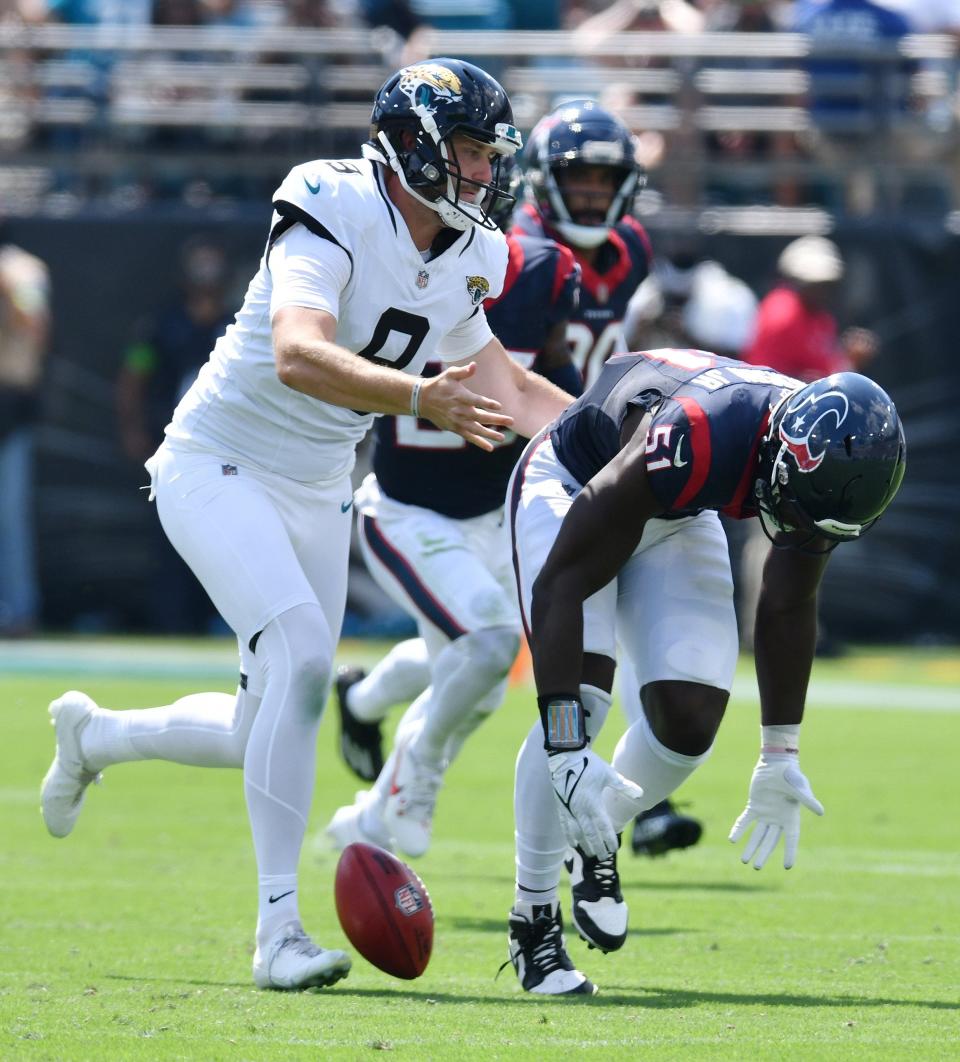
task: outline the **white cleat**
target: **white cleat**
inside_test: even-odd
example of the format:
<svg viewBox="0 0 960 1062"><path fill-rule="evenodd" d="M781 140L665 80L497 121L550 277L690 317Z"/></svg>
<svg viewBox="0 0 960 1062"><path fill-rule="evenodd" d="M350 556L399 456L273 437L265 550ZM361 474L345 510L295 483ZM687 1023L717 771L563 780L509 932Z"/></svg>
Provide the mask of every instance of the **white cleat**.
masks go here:
<svg viewBox="0 0 960 1062"><path fill-rule="evenodd" d="M385 828L395 841L398 848L408 856L419 857L426 853L430 846L433 817L438 793L443 781L443 769L421 762L405 744L396 749L396 760L383 815Z"/></svg>
<svg viewBox="0 0 960 1062"><path fill-rule="evenodd" d="M628 928L628 908L621 893L616 853L603 859L585 856L579 848L568 849L564 864L569 873L572 890L572 921L582 939L592 948L596 948L605 953L620 949L626 940Z"/></svg>
<svg viewBox="0 0 960 1062"><path fill-rule="evenodd" d="M566 951L558 901L542 905L517 903L510 913L508 925L508 961L503 965L512 964L523 989L535 995L593 996L598 992L597 986L575 968Z"/></svg>
<svg viewBox="0 0 960 1062"><path fill-rule="evenodd" d="M81 811L87 787L91 782L99 783L102 775L89 769L82 757L80 735L98 706L87 695L77 691L69 691L50 704L49 711L56 735L56 754L41 786L41 810L48 832L55 837L65 837L71 832Z"/></svg>
<svg viewBox="0 0 960 1062"><path fill-rule="evenodd" d="M299 922L294 921L281 926L264 948L257 947L253 962L253 977L257 988L279 990L299 990L333 985L347 975L351 967L351 959L344 951L324 949L316 945L303 929Z"/></svg>
<svg viewBox="0 0 960 1062"><path fill-rule="evenodd" d="M366 829L362 818L369 821L370 815L364 815L374 798L372 791L357 791L354 804L341 806L334 814L324 831L334 849L340 852L350 844L360 842L374 845L392 852L392 840L381 818L377 816L379 830Z"/></svg>

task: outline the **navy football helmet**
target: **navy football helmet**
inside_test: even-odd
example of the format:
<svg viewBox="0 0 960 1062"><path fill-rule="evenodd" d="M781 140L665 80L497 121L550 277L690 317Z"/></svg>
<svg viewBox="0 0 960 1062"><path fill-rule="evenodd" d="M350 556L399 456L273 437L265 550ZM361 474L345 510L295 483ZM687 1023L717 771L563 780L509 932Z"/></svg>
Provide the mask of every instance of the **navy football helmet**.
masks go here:
<svg viewBox="0 0 960 1062"><path fill-rule="evenodd" d="M562 105L540 120L531 134L524 155L524 163L533 198L544 220L572 245L583 248L599 247L608 236L610 228L632 210L634 198L645 182L645 173L636 159L633 136L621 120L592 100L576 100ZM610 166L618 176L616 188L602 224L577 224L568 208L558 176L561 171L589 165Z"/></svg>
<svg viewBox="0 0 960 1062"><path fill-rule="evenodd" d="M522 170L514 157L504 156L499 162L499 171L496 181L497 194L487 208L488 214L498 227L505 232L510 228L515 206L522 194L524 179Z"/></svg>
<svg viewBox="0 0 960 1062"><path fill-rule="evenodd" d="M500 157L512 155L522 147L522 139L514 124L510 101L500 84L480 68L460 60L439 57L406 67L389 78L376 94L371 119L371 137L363 153L386 164L397 173L404 189L419 201L438 213L446 226L463 231L475 224L491 230L497 227L489 212L502 194L496 188ZM458 132L487 145L498 153L490 184L464 179L449 141Z"/></svg>
<svg viewBox="0 0 960 1062"><path fill-rule="evenodd" d="M802 530L838 543L856 538L872 527L897 492L905 471L906 446L903 428L892 400L876 383L861 375L847 371L826 377L788 394L774 409L760 455L760 478L755 482L760 518L781 531Z"/></svg>

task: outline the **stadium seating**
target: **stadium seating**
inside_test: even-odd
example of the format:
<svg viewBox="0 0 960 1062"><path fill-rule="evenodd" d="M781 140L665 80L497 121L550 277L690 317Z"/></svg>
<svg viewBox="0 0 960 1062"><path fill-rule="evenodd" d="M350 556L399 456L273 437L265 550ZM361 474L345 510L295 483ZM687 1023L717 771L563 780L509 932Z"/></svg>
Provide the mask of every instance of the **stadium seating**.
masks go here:
<svg viewBox="0 0 960 1062"><path fill-rule="evenodd" d="M807 187L842 182L850 163L804 147L818 136L856 137L866 156L878 162L880 180L901 188L918 176L935 188L938 207L954 201L953 42L947 37L906 36L899 43L856 53L867 73L811 79L808 60L837 52L791 33L622 33L612 39L567 32L473 32L468 34L433 31L425 43L433 54L465 54L494 66L514 101L518 124L527 128L560 98L614 93L618 108L634 130L662 134L668 145L652 182L667 187L677 178L709 202L712 187L741 185L761 202L775 198L774 186L785 178L802 180ZM292 162L309 155L348 152L365 133L372 92L394 66L399 40L388 31L124 27L4 24L0 26L0 187L9 187L26 168L55 175L39 185L56 185L65 150L96 146L97 152L76 153L72 161L73 190L80 193L117 168L114 152L124 151L122 171L149 185L154 171L188 177L181 156L188 151L209 183L242 170L267 185ZM715 147L731 134L743 133L760 143L793 141L797 150L754 153L732 159ZM930 148L914 160L890 148L905 127ZM857 104L825 115L806 106L814 88L819 99L825 95ZM888 99L911 98L912 104L893 113L868 105L879 93ZM266 144L275 155L267 164L262 152Z"/></svg>

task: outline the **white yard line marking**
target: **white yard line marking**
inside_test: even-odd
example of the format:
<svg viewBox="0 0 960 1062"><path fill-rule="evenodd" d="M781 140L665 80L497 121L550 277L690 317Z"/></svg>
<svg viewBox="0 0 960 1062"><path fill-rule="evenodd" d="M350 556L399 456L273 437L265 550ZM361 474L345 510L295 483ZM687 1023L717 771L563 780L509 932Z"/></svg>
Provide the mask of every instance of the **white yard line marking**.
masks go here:
<svg viewBox="0 0 960 1062"><path fill-rule="evenodd" d="M819 681L813 678L808 689L807 706L827 707L841 709L915 710L945 712L960 712L960 689L952 687L902 685L863 681L859 679ZM759 695L755 678L743 676L735 679L731 696L736 699L759 701Z"/></svg>
<svg viewBox="0 0 960 1062"><path fill-rule="evenodd" d="M88 641L29 641L0 643L0 674L50 675L114 675L119 677L179 679L201 677L232 681L238 673L238 660L235 643L228 639L211 639L209 643L169 644L105 639ZM812 707L847 709L907 710L942 712L960 712L960 686L924 686L865 681L859 678L818 680L814 675L808 693L808 704ZM759 698L755 677L742 673L734 681L732 698L757 702ZM373 665L383 645L350 642L349 659Z"/></svg>

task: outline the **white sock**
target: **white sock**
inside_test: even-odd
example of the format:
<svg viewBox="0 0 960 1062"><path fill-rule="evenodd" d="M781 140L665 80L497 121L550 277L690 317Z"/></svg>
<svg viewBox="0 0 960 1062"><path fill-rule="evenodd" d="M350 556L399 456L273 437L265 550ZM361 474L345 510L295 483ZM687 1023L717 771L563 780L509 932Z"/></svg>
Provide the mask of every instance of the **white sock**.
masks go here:
<svg viewBox="0 0 960 1062"><path fill-rule="evenodd" d="M268 623L258 640L256 653L264 683L262 701L250 732L244 763L244 786L257 863L259 883L258 941L294 914L296 893L270 904L270 895L296 887L299 860L314 789L317 733L330 682L334 641L321 606L306 603L293 608Z"/></svg>
<svg viewBox="0 0 960 1062"><path fill-rule="evenodd" d="M548 903L557 897L563 859L567 847L556 807L556 798L549 777L542 724L537 720L521 747L517 758L514 797L516 860L516 899L521 902Z"/></svg>
<svg viewBox="0 0 960 1062"><path fill-rule="evenodd" d="M435 765L443 764L446 743L475 707L503 682L516 655L520 635L511 627L495 627L468 633L447 645L437 656L432 668L433 683L418 699L425 699L423 729L410 747L419 761Z"/></svg>
<svg viewBox="0 0 960 1062"><path fill-rule="evenodd" d="M676 790L711 754L712 746L698 756L685 755L671 750L662 744L653 734L646 716L642 715L622 736L616 748L612 762L617 771L643 788L643 810L649 810ZM628 819L615 824L620 831Z"/></svg>
<svg viewBox="0 0 960 1062"><path fill-rule="evenodd" d="M423 639L415 638L396 644L367 676L349 688L347 695L347 703L352 713L363 722L377 722L382 720L393 705L412 702L430 683L430 669L427 648Z"/></svg>
<svg viewBox="0 0 960 1062"><path fill-rule="evenodd" d="M559 901L558 888L547 889L542 892L535 892L525 889L518 884L515 893L513 911L531 918L532 914L531 908L536 905L550 905L554 910Z"/></svg>
<svg viewBox="0 0 960 1062"><path fill-rule="evenodd" d="M612 704L612 695L598 688L585 684L580 687L581 698L586 712L586 731L593 743L601 730ZM636 815L636 806L634 802L612 789L604 789L603 796L606 809L619 834L625 824Z"/></svg>
<svg viewBox="0 0 960 1062"><path fill-rule="evenodd" d="M457 756L469 736L491 716L491 711L474 709L470 711L464 716L448 738L443 750L443 760L448 767Z"/></svg>
<svg viewBox="0 0 960 1062"><path fill-rule="evenodd" d="M382 837L388 833L382 817L382 803L375 799L368 799L359 816L359 824L364 833L371 837Z"/></svg>
<svg viewBox="0 0 960 1062"><path fill-rule="evenodd" d="M585 728L590 741L594 742L600 732L609 712L612 702L612 695L601 689L587 684L582 684L580 688L580 695L585 711Z"/></svg>
<svg viewBox="0 0 960 1062"><path fill-rule="evenodd" d="M262 875L258 882L258 903L259 915L256 936L258 945L265 945L282 925L292 921L300 922L300 918L297 900L297 875Z"/></svg>
<svg viewBox="0 0 960 1062"><path fill-rule="evenodd" d="M639 680L628 654L621 649L617 665L616 684L620 705L629 726L635 723L644 715L640 694Z"/></svg>
<svg viewBox="0 0 960 1062"><path fill-rule="evenodd" d="M259 698L239 687L235 695L214 692L189 695L163 707L122 711L96 710L81 735L81 749L84 759L91 770L98 771L117 763L148 759L158 759L190 765L213 767L241 767L248 735L259 705Z"/></svg>
<svg viewBox="0 0 960 1062"><path fill-rule="evenodd" d="M398 724L394 738L393 748L386 760L383 768L373 785L360 821L364 829L373 828L376 821L381 820L380 833L383 830L381 816L390 792L391 783L396 764L398 745L411 741L416 737L423 725L425 705L425 695L421 695L404 712Z"/></svg>
<svg viewBox="0 0 960 1062"><path fill-rule="evenodd" d="M515 781L514 808L516 827L516 900L534 903L546 903L557 897L563 859L567 847L557 811L556 798L550 781L544 742L542 724L538 721L532 728L518 754ZM602 728L612 702L611 695L594 686L582 685L579 691L587 714L586 731L593 741Z"/></svg>

